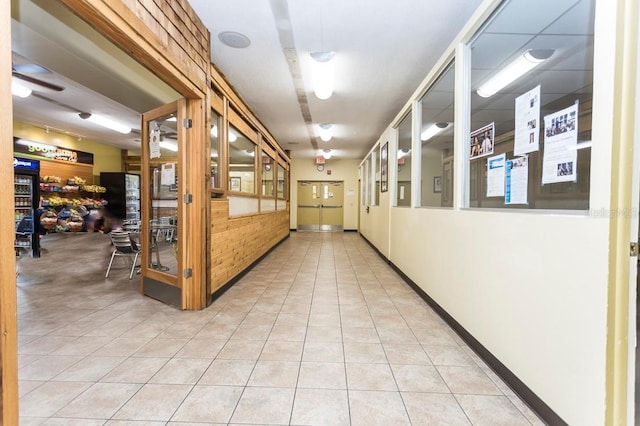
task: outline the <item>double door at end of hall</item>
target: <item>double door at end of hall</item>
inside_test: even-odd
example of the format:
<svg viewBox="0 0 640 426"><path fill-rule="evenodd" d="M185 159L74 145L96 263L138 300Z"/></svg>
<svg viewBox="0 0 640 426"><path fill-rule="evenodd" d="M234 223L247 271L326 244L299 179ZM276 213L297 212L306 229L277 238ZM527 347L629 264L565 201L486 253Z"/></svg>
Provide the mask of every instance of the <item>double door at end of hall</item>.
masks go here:
<svg viewBox="0 0 640 426"><path fill-rule="evenodd" d="M297 208L297 229L302 230L325 231L343 231L343 211L344 189L343 181L298 181L297 190L298 205Z"/></svg>

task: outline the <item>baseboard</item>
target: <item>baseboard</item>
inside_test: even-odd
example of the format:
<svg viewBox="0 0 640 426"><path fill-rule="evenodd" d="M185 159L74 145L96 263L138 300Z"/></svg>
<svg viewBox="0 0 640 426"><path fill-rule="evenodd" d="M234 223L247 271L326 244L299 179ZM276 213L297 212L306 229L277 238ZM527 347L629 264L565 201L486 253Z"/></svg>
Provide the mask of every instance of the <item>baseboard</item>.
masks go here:
<svg viewBox="0 0 640 426"><path fill-rule="evenodd" d="M393 268L414 291L433 309L498 376L548 425L569 425L541 399L523 382L501 362L443 308L420 287L414 282L396 265L392 262L382 253L365 237L361 235L364 240L370 245L379 256Z"/></svg>

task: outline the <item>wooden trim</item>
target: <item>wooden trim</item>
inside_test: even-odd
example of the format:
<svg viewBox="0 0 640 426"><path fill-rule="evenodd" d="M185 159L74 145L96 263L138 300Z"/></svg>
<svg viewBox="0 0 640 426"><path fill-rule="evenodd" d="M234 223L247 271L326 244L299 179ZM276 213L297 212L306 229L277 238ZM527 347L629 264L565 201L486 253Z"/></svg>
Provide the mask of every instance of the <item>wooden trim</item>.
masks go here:
<svg viewBox="0 0 640 426"><path fill-rule="evenodd" d="M11 202L1 202L0 209L0 245L0 319L0 424L7 425L18 425L18 386L17 363L16 276L15 251L9 241L13 241L15 237L15 232L13 220L14 207ZM0 29L0 68L5 71L0 79L2 86L0 92L0 108L3 112L0 116L0 138L4 142L0 144L0 188L13 188L13 145L9 141L13 140L13 122L10 68L11 64L11 25L10 2L2 2L0 9L0 20L3 24Z"/></svg>

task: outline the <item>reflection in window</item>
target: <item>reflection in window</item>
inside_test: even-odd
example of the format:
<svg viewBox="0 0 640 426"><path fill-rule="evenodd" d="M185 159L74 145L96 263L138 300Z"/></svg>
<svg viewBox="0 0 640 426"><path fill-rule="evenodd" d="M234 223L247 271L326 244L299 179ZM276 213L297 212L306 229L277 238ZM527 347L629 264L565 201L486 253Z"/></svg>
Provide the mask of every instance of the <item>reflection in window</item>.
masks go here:
<svg viewBox="0 0 640 426"><path fill-rule="evenodd" d="M429 89L420 101L422 106L421 129L421 178L420 205L426 207L452 206L453 182L453 166L454 152L453 148L454 138L453 128L454 110L454 66L452 63Z"/></svg>
<svg viewBox="0 0 640 426"><path fill-rule="evenodd" d="M362 174L361 173L362 179L362 205L365 206L370 205L370 170L371 154L365 158L366 159L361 168Z"/></svg>
<svg viewBox="0 0 640 426"><path fill-rule="evenodd" d="M469 206L474 207L505 207L547 209L587 209L590 189L591 114L593 75L593 23L595 0L557 1L552 8L540 8L536 3L524 0L511 0L499 9L472 42L471 79L471 133L467 139L470 160L469 171ZM525 72L505 78L511 64Z"/></svg>
<svg viewBox="0 0 640 426"><path fill-rule="evenodd" d="M229 191L240 192L255 194L255 159L256 145L233 126L229 124Z"/></svg>
<svg viewBox="0 0 640 426"><path fill-rule="evenodd" d="M372 197L372 205L379 205L380 195L380 186L381 180L380 167L380 163L379 146L378 149L374 149L371 154L372 168L374 172L375 182L375 186L373 190Z"/></svg>
<svg viewBox="0 0 640 426"><path fill-rule="evenodd" d="M278 163L277 170L277 198L282 199L286 199L286 194L285 190L287 186L286 185L287 178L285 168Z"/></svg>
<svg viewBox="0 0 640 426"><path fill-rule="evenodd" d="M211 112L211 127L210 131L211 149L211 155L210 153L211 161L210 167L211 177L211 189L221 189L219 172L220 170L220 160L219 156L220 152L219 131L220 117L213 109Z"/></svg>
<svg viewBox="0 0 640 426"><path fill-rule="evenodd" d="M262 155L262 195L268 197L274 197L274 182L275 174L273 168L274 164L274 160L267 154L263 152Z"/></svg>
<svg viewBox="0 0 640 426"><path fill-rule="evenodd" d="M411 161L412 157L411 148L411 129L412 123L410 111L406 117L402 120L397 129L398 133L398 143L396 181L397 186L396 197L396 206L411 206Z"/></svg>

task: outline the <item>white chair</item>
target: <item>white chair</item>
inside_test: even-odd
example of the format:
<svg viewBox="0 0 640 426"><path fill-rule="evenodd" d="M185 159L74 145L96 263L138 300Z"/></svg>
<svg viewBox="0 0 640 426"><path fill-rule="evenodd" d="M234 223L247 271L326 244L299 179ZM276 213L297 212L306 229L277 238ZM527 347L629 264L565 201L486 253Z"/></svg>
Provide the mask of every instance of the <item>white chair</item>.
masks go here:
<svg viewBox="0 0 640 426"><path fill-rule="evenodd" d="M109 235L113 245L113 250L105 276L107 279L109 274L113 261L116 256L124 257L131 265L129 280L133 278L132 277L140 251L138 244L132 240L130 234L127 232L112 231Z"/></svg>

